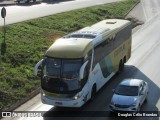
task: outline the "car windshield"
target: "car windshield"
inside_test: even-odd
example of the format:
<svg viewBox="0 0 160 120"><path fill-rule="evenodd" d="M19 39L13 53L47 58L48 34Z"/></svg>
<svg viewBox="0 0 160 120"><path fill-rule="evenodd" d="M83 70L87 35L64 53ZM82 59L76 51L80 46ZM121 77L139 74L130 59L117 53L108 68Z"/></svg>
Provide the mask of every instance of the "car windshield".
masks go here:
<svg viewBox="0 0 160 120"><path fill-rule="evenodd" d="M124 85L120 85L116 87L118 88L115 89L115 94L127 96L137 96L138 94L138 89L139 91L138 86L128 86Z"/></svg>

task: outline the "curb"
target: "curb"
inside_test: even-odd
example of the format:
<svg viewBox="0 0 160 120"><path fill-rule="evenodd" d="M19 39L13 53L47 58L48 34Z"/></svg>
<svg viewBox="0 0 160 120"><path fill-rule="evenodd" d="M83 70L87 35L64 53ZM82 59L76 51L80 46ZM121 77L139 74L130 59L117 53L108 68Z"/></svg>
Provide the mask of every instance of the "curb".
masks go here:
<svg viewBox="0 0 160 120"><path fill-rule="evenodd" d="M29 94L28 95L28 96L18 101L14 104L11 106L9 106L11 107L5 110L7 112L12 112L17 108L22 105L26 102L34 97L40 93L40 88L39 88L35 90ZM3 118L0 114L0 119L2 119Z"/></svg>
<svg viewBox="0 0 160 120"><path fill-rule="evenodd" d="M140 2L140 0L133 6L132 7L124 16L125 18L129 13L130 12L140 3Z"/></svg>

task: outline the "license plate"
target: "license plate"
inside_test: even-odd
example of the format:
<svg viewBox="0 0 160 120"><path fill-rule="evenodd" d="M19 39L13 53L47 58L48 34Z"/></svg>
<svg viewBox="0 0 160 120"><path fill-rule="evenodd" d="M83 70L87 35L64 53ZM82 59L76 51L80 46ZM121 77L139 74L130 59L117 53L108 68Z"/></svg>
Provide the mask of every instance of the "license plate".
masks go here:
<svg viewBox="0 0 160 120"><path fill-rule="evenodd" d="M62 102L55 102L56 105L62 105Z"/></svg>

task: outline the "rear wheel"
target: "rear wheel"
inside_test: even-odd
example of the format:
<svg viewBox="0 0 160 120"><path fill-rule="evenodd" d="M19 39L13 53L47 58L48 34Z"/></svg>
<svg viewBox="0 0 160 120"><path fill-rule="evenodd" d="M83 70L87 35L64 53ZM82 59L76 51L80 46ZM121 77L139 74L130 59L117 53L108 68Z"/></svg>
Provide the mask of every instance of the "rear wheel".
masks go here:
<svg viewBox="0 0 160 120"><path fill-rule="evenodd" d="M126 56L124 56L123 61L123 63L126 63Z"/></svg>

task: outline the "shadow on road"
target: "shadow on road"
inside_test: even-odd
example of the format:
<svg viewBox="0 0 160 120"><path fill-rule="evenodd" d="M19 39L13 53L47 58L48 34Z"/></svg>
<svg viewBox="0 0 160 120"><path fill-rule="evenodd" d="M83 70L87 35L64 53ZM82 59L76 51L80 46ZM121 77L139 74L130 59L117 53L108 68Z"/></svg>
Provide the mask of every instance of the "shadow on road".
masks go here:
<svg viewBox="0 0 160 120"><path fill-rule="evenodd" d="M148 117L117 117L107 117L111 115L109 111L109 105L111 100L112 94L113 96L112 89L115 88L123 79L128 78L132 78L141 79L147 82L149 86L149 92L147 100L142 106L141 110L142 112L146 111L145 112L149 111L150 112L159 111L155 104L157 104L160 97L160 90L158 86L153 82L154 80L149 79L146 75L137 68L134 66L132 66L126 65L124 71L120 74L115 76L105 85L103 87L97 94L95 98L92 102L90 101L89 101L81 108L58 108L54 107L45 113L43 117L44 117L44 120L54 120L52 119L61 120L86 120L90 119L92 120L93 118L97 120L101 120L101 119L105 120L109 119L108 120L124 119L139 120L151 120L149 119L155 120L159 120L159 118L157 117L152 117L154 118ZM107 114L105 115L104 116L104 111ZM59 117L54 117L57 116Z"/></svg>

